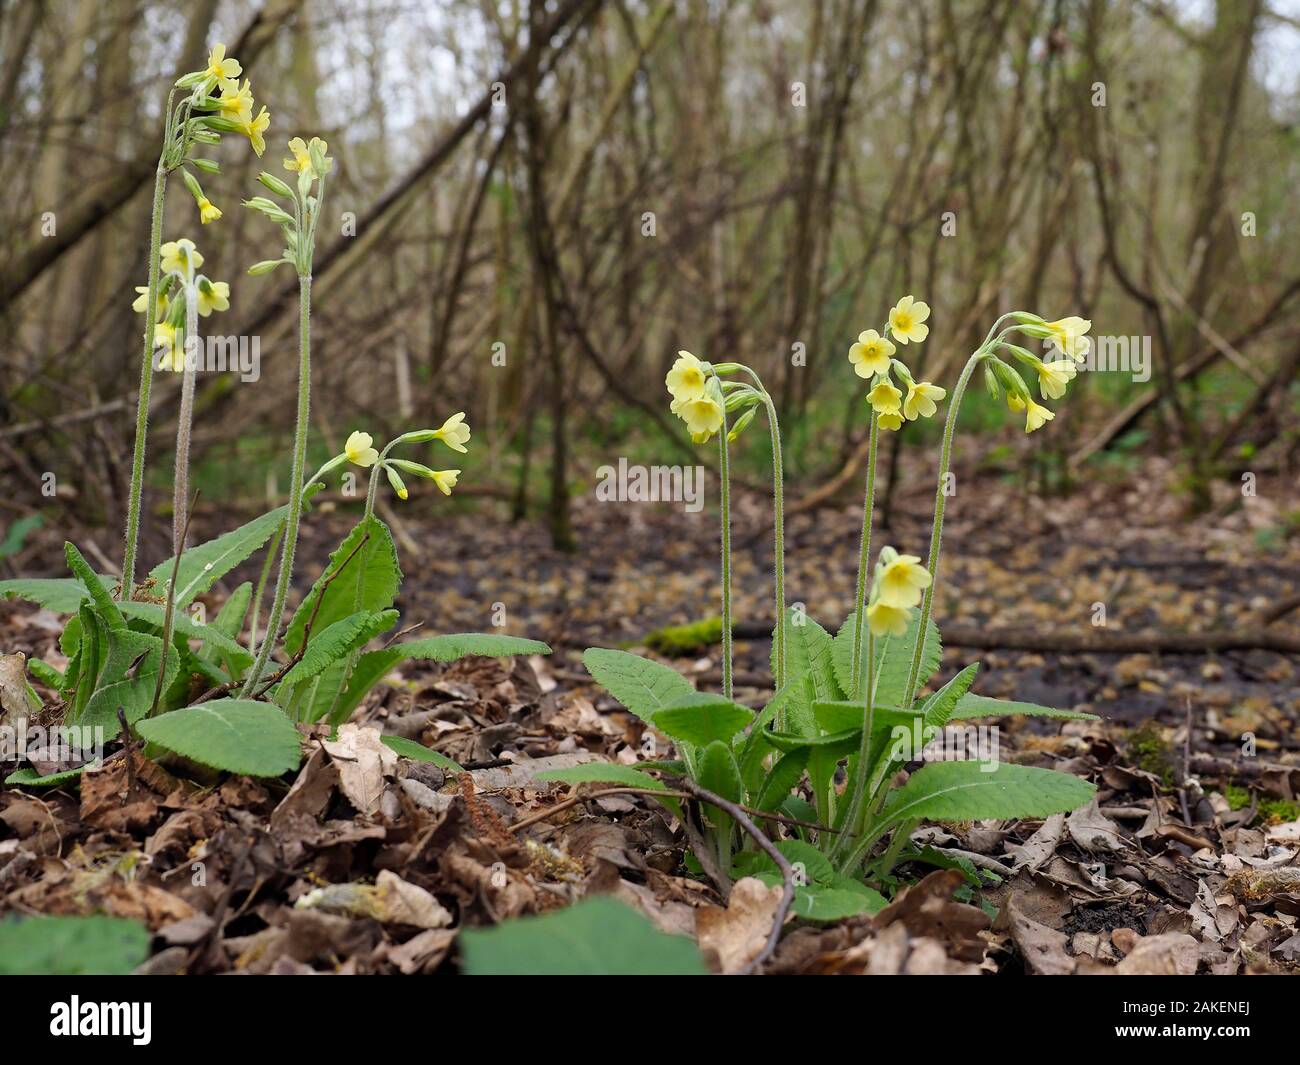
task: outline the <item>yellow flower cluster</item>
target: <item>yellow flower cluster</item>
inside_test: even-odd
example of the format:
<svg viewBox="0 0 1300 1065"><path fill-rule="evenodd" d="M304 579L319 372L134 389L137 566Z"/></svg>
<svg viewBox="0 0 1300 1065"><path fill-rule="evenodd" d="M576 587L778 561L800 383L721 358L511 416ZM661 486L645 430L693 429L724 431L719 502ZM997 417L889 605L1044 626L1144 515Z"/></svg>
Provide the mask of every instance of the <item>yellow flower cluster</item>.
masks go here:
<svg viewBox="0 0 1300 1065"><path fill-rule="evenodd" d="M866 398L876 415L878 426L888 430L899 430L904 422L934 415L939 401L945 398L946 390L927 381L915 382L905 364L895 358L896 344L875 329L868 329L859 334L857 341L849 349L848 358L857 376L875 381ZM886 330L900 345L925 341L930 328L925 323L930 314L929 306L907 294L890 310ZM895 370L907 390L906 395L890 380Z"/></svg>
<svg viewBox="0 0 1300 1065"><path fill-rule="evenodd" d="M364 431L353 431L347 439L343 454L333 460L317 474L317 478L340 462L347 461L365 469L380 464L396 494L404 501L410 494L400 475L400 471L431 480L444 495L450 495L462 471L458 469L435 470L416 462L388 457L389 450L398 442L422 442L438 440L457 453L468 453L465 445L471 437L470 427L465 423L464 411L447 418L438 430L420 430L405 434L389 444L382 453L373 446L373 437Z"/></svg>
<svg viewBox="0 0 1300 1065"><path fill-rule="evenodd" d="M1087 334L1091 328L1091 322L1076 315L1050 322L1029 313L1018 312L1015 316L1018 330L1029 336L1045 340L1048 346L1064 358L1045 361L1022 347L1003 341L997 346L1009 352L1035 375L1042 399L1062 399L1066 393L1069 384L1077 375L1078 365L1086 358L1091 342ZM1022 378L1006 364L992 356L990 391L1004 391L1009 410L1026 414L1025 432L1033 432L1054 418L1054 413L1034 400Z"/></svg>
<svg viewBox="0 0 1300 1065"><path fill-rule="evenodd" d="M197 272L205 260L191 239L182 238L161 244L159 254L160 270L165 276L159 286L154 309L155 323L154 330L155 348L162 349L157 366L176 372L184 371L183 349L188 301L193 298L197 315L207 318L215 311L229 310L229 284L223 281L214 281ZM148 286L135 286L136 297L131 308L137 313L146 313L148 301Z"/></svg>
<svg viewBox="0 0 1300 1065"><path fill-rule="evenodd" d="M682 349L665 379L666 387L673 398L669 409L684 421L695 443L704 443L720 430L724 421L724 403L717 379L710 377L711 366Z"/></svg>
<svg viewBox="0 0 1300 1065"><path fill-rule="evenodd" d="M900 554L893 548L888 546L882 549L877 563L866 613L872 635L904 635L911 616L911 610L919 604L923 591L931 585L931 576L918 556Z"/></svg>

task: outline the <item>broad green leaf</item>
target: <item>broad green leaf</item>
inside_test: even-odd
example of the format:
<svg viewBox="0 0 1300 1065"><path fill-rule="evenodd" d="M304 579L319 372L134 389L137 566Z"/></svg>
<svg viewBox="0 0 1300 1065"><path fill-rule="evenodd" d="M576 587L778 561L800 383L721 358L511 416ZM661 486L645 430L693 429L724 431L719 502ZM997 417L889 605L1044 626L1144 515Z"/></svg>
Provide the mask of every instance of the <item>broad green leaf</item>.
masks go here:
<svg viewBox="0 0 1300 1065"><path fill-rule="evenodd" d="M973 761L930 762L912 774L904 785L889 794L876 827L878 836L888 826L911 820L960 821L1038 817L1073 810L1089 801L1097 789L1092 784L1067 774L1040 768L998 762L991 770L986 764Z"/></svg>
<svg viewBox="0 0 1300 1065"><path fill-rule="evenodd" d="M399 615L395 609L376 612L357 612L335 622L309 640L303 657L289 670L282 682L286 687L301 683L319 674L332 664L342 659L354 650L362 646L379 633L391 628L397 621Z"/></svg>
<svg viewBox="0 0 1300 1065"><path fill-rule="evenodd" d="M68 719L69 724L104 727L106 739L113 739L121 731L117 716L118 707L122 708L129 723L135 723L150 710L156 689L163 644L160 637L123 628L106 630L102 633L104 653L103 664L83 707ZM174 650L167 655L162 688L166 690L180 673L179 653ZM78 697L83 685L90 686L90 674L83 674L78 685Z"/></svg>
<svg viewBox="0 0 1300 1065"><path fill-rule="evenodd" d="M378 612L392 607L401 579L401 574L391 534L385 523L373 516L358 523L331 556L328 564L295 613L286 631L283 645L289 654L295 654L302 645L307 624L311 619L313 637L343 618L357 611Z"/></svg>
<svg viewBox="0 0 1300 1065"><path fill-rule="evenodd" d="M198 763L232 773L252 776L275 777L298 767L301 759L300 735L292 722L273 704L241 699L219 699L174 711L142 721L137 726L137 731L148 741Z"/></svg>
<svg viewBox="0 0 1300 1065"><path fill-rule="evenodd" d="M924 723L927 727L938 729L942 728L953 714L960 698L965 695L979 671L979 662L967 666L958 673L945 685L926 699L922 708Z"/></svg>
<svg viewBox="0 0 1300 1065"><path fill-rule="evenodd" d="M756 718L743 743L739 760L747 792L754 793L762 788L763 762L773 749L764 737L768 725L788 706L791 695L791 685L788 681L786 686L776 693Z"/></svg>
<svg viewBox="0 0 1300 1065"><path fill-rule="evenodd" d="M98 915L86 916L44 916L9 918L0 921L0 974L25 976L42 975L127 975L148 956L151 934L143 925L128 919Z"/></svg>
<svg viewBox="0 0 1300 1065"><path fill-rule="evenodd" d="M174 602L177 610L184 608L198 596L209 590L215 582L259 550L285 520L288 510L287 504L263 514L244 525L203 544L183 550L177 575ZM155 594L163 597L175 563L174 556L154 567L149 573L155 584Z"/></svg>
<svg viewBox="0 0 1300 1065"><path fill-rule="evenodd" d="M791 913L804 919L821 922L832 922L859 915L873 915L886 907L889 902L875 890L844 877L844 883L839 886L822 886L797 888Z"/></svg>
<svg viewBox="0 0 1300 1065"><path fill-rule="evenodd" d="M584 665L593 678L630 711L642 720L652 724L652 716L655 712L688 699L696 693L694 687L674 669L627 652L601 648L588 648L583 655Z"/></svg>
<svg viewBox="0 0 1300 1065"><path fill-rule="evenodd" d="M907 630L902 636L885 636L876 639L874 677L876 705L904 706L906 683L914 653L919 625L919 609L913 615ZM841 687L846 693L862 686L852 684L852 655L855 627L855 616L850 614L835 638L833 650L834 670ZM916 684L917 691L935 674L941 662L942 648L939 632L932 619L927 624L927 637ZM866 669L864 661L862 671L864 684Z"/></svg>
<svg viewBox="0 0 1300 1065"><path fill-rule="evenodd" d="M89 596L86 587L78 578L26 578L0 581L0 598L19 599L37 604L59 614L75 614L81 602ZM109 577L97 576L98 583L107 590L114 586L115 581Z"/></svg>
<svg viewBox="0 0 1300 1065"><path fill-rule="evenodd" d="M746 707L719 696L697 693L691 698L654 712L650 720L654 727L675 740L682 741L702 748L715 740L729 741L755 719L754 713Z"/></svg>
<svg viewBox="0 0 1300 1065"><path fill-rule="evenodd" d="M1097 716L1092 714L1050 708L1031 703L998 699L967 692L957 702L951 719L958 720L977 718L1014 716L1019 715L1081 720L1098 720Z"/></svg>
<svg viewBox="0 0 1300 1065"><path fill-rule="evenodd" d="M646 917L610 897L595 897L540 917L517 918L489 929L466 929L459 937L463 973L470 975L708 975L696 945L688 938L661 933Z"/></svg>
<svg viewBox="0 0 1300 1065"><path fill-rule="evenodd" d="M382 735L381 742L400 756L435 765L454 772L464 772L463 768L452 759L417 742L396 735Z"/></svg>
<svg viewBox="0 0 1300 1065"><path fill-rule="evenodd" d="M492 657L508 657L516 655L549 654L551 649L543 642L511 636L469 633L434 636L403 643L360 655L329 717L330 722L336 724L346 720L371 688L399 663L408 660L427 660L447 663L471 656Z"/></svg>
<svg viewBox="0 0 1300 1065"><path fill-rule="evenodd" d="M818 726L823 732L832 733L850 730L861 730L865 721L865 707L862 703L845 701L815 703L813 709ZM898 726L910 727L919 713L890 706L877 705L874 710L872 727L873 732Z"/></svg>

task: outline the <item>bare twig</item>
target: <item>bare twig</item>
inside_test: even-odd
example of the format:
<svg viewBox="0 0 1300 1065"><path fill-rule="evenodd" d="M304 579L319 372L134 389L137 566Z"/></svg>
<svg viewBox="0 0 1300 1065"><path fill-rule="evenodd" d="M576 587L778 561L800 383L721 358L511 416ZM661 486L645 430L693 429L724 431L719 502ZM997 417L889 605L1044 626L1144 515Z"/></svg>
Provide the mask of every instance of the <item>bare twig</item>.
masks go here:
<svg viewBox="0 0 1300 1065"><path fill-rule="evenodd" d="M795 899L795 884L793 867L767 836L759 829L740 806L696 784L688 778L669 778L672 786L691 793L695 798L717 807L730 815L736 822L776 864L781 873L783 881L783 895L773 920L773 925L764 947L746 969L745 973L756 973L773 954L779 941L783 926Z"/></svg>

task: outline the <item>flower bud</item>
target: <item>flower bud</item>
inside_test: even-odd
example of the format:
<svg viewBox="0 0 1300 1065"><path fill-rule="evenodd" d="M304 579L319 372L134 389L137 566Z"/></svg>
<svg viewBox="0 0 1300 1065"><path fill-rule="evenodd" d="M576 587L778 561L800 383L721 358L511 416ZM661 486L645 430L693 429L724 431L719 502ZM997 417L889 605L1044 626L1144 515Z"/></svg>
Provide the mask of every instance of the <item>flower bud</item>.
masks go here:
<svg viewBox="0 0 1300 1065"><path fill-rule="evenodd" d="M257 262L248 269L248 274L252 276L260 276L271 273L280 265L286 261L283 258L278 260L269 260Z"/></svg>
<svg viewBox="0 0 1300 1065"><path fill-rule="evenodd" d="M390 465L386 463L384 469L390 484L399 498L405 501L408 497L409 493L404 483L394 468Z"/></svg>
<svg viewBox="0 0 1300 1065"><path fill-rule="evenodd" d="M287 183L274 175L266 172L259 173L258 179L261 184L277 195L290 198L293 196L293 191Z"/></svg>
<svg viewBox="0 0 1300 1065"><path fill-rule="evenodd" d="M202 158L191 158L190 163L205 173L216 174L220 174L220 165L214 160Z"/></svg>

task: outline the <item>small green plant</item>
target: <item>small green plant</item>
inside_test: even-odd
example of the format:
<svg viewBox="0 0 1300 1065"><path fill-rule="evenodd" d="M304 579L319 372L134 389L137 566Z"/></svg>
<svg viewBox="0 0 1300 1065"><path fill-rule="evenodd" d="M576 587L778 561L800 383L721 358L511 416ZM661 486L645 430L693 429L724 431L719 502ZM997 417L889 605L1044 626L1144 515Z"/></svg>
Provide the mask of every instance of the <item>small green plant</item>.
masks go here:
<svg viewBox="0 0 1300 1065"><path fill-rule="evenodd" d="M1023 714L1067 718L1087 715L979 696L970 690L979 666L973 663L929 695L921 692L940 667L941 638L932 616L958 406L975 369L982 367L991 396L1026 414L1026 431L1034 431L1052 418L1004 356L1034 373L1043 398L1060 398L1087 350L1089 322L1073 317L1053 323L1023 311L1002 316L967 362L956 384L944 426L929 560L883 547L872 562L871 537L878 434L935 414L947 391L914 378L894 346L925 341L929 307L907 295L894 306L882 330L864 330L848 353L856 375L871 381L869 443L855 607L833 636L800 608L787 609L784 601L780 445L772 401L756 374L737 363L708 364L683 351L666 378L674 409L698 444L719 435L721 482L723 693L698 693L676 670L626 652L592 648L583 657L590 675L650 727L671 738L681 759L628 766L587 765L546 775L565 782L607 781L665 790L653 773L685 775L699 786L788 830L775 845L800 872L793 913L824 920L882 908L900 860L943 862L937 854L911 845L911 831L921 820L958 821L1047 815L1084 805L1096 789L1071 775L982 758L926 762L901 781L900 770L923 757L924 748L950 723ZM728 446L762 407L767 411L773 442L777 617L773 633L774 696L758 714L733 700L731 686ZM779 882L776 863L735 827L729 812L703 803L700 818L683 817L697 866L725 889L734 877L750 875ZM1063 358L1045 362L1008 338L1015 332L1048 341ZM683 815L676 795L661 798L675 814ZM740 413L728 431L727 413Z"/></svg>
<svg viewBox="0 0 1300 1065"><path fill-rule="evenodd" d="M0 597L23 598L70 617L60 639L66 671L33 659L30 671L60 696L65 735L113 740L125 723L147 741L151 749L219 770L271 777L296 769L301 758L297 722L343 723L374 685L403 660L550 653L545 643L508 636L469 633L426 637L364 651L369 641L397 626L394 606L402 576L391 531L374 513L381 473L401 500L410 495L402 475L428 479L449 496L461 471L437 470L391 454L398 445L438 442L462 454L471 435L462 413L448 418L440 428L403 433L379 452L366 432L352 432L342 452L304 478L310 396L310 305L312 257L330 161L324 140L293 138L283 167L296 176L296 186L264 171L258 181L287 205L259 196L245 203L280 227L286 243L282 258L255 264L249 272L261 276L286 263L294 267L300 282L298 395L288 503L202 545L188 548L188 476L197 318L228 307L228 286L196 273L204 261L191 240L157 244L164 176L187 161L213 173L217 164L189 158L193 144L214 142L222 131L245 133L261 156L267 111L253 118L250 87L237 84L240 66L217 45L206 69L182 77L173 91L191 92L168 116L156 197L149 279L134 307L145 315L145 356L122 581L95 573L74 544L64 544L71 578L0 581ZM173 556L134 582L149 381L155 365L185 373L174 475ZM326 476L348 462L371 472L364 513L282 630L302 516ZM257 585L240 584L208 624L196 603L218 580L265 548L265 558ZM6 782L55 785L76 777L78 768L41 777L23 768ZM188 170L182 170L205 223L221 218ZM261 603L277 556L279 562L269 614L260 626Z"/></svg>

